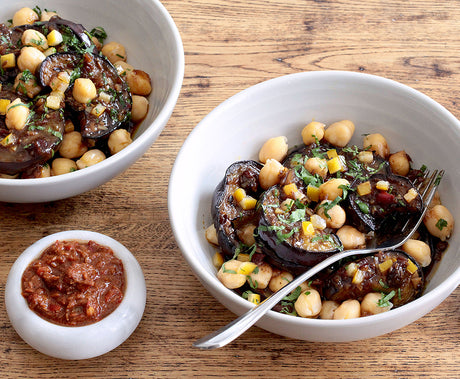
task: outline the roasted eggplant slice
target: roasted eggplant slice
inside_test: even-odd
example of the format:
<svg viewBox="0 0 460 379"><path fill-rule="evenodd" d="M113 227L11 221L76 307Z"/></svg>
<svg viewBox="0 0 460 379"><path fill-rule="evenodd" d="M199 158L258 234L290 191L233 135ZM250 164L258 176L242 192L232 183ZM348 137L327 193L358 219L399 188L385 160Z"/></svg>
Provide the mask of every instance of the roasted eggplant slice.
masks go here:
<svg viewBox="0 0 460 379"><path fill-rule="evenodd" d="M259 222L257 230L257 240L264 246L262 249L278 267L286 269L294 269L298 272L297 267L306 269L318 263L342 249L341 243L336 235L325 230L316 230L312 232L305 232L304 228L309 221L313 211L299 200L290 199L279 186L273 186L262 194L258 207L259 217Z"/></svg>
<svg viewBox="0 0 460 379"><path fill-rule="evenodd" d="M46 58L41 64L39 71L39 78L42 85L47 86L62 71L68 72L72 78L90 78L95 85L99 95L90 104L83 104L76 101L72 94L73 84L66 91L65 102L73 111L80 124L80 131L83 137L95 139L106 135L119 127L130 119L132 100L127 84L121 78L114 67L105 57L95 54L86 53L82 55L74 52L70 53L57 53Z"/></svg>
<svg viewBox="0 0 460 379"><path fill-rule="evenodd" d="M326 299L340 302L350 299L356 299L361 301L367 293L374 292L380 292L384 294L393 294L391 301L394 307L403 305L419 297L424 287L424 275L419 265L405 253L399 250L380 252L374 255L367 256L345 264L327 278L323 290L323 294Z"/></svg>
<svg viewBox="0 0 460 379"><path fill-rule="evenodd" d="M219 245L227 257L232 257L236 249L240 249L244 244L242 240L239 236L243 232L242 228L248 225L257 226L257 212L255 208L244 210L234 196L235 191L240 188L244 190L247 195L257 200L262 190L259 185L259 175L262 165L255 161L248 160L236 162L229 166L222 181L217 186L213 196L211 211L213 220L217 233Z"/></svg>
<svg viewBox="0 0 460 379"><path fill-rule="evenodd" d="M381 236L387 233L395 234L409 219L417 218L420 214L423 204L420 195L414 188L412 182L405 177L392 174L375 174L367 180L356 180L352 185L353 190L349 195L349 212L346 213L351 217L354 224L363 232L373 231L377 232Z"/></svg>
<svg viewBox="0 0 460 379"><path fill-rule="evenodd" d="M44 106L44 99L39 99L34 105L31 111L31 117L24 129L18 130L15 129L9 130L3 125L0 126L0 172L9 175L14 175L22 171L43 163L50 159L57 150L61 142L64 131L64 120L61 112L49 109Z"/></svg>

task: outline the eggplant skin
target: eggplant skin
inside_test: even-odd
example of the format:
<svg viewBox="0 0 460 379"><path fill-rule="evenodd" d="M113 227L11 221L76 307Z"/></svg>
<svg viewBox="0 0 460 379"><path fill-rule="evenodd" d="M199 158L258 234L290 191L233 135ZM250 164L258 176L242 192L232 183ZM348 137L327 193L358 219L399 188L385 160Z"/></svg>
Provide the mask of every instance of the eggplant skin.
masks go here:
<svg viewBox="0 0 460 379"><path fill-rule="evenodd" d="M390 234L394 237L395 232L401 229L404 224L410 219L415 219L421 214L423 202L419 194L409 203L404 199L404 195L413 187L413 183L406 177L387 173L381 173L373 175L367 179L371 185L371 193L360 197L357 192L353 191L349 193L347 215L361 232L377 231L384 239L386 234ZM390 185L391 191L379 191L375 186L378 181L387 181ZM367 180L355 180L352 184L351 188L356 189L358 185Z"/></svg>
<svg viewBox="0 0 460 379"><path fill-rule="evenodd" d="M358 259L353 262L363 275L362 281L358 280L353 283L354 274L350 276L347 270L351 262L344 264L328 277L325 281L323 289L323 294L326 299L341 302L350 299L355 299L362 301L365 295L371 292L379 292L387 294L394 290L395 296L390 300L394 307L399 307L411 301L420 296L425 285L424 275L420 266L404 252L400 250L391 250L393 251L381 252ZM407 268L410 260L418 269L412 274ZM382 272L381 267L384 267L388 260L392 261L391 266Z"/></svg>
<svg viewBox="0 0 460 379"><path fill-rule="evenodd" d="M211 208L211 213L217 234L219 244L224 254L228 257L232 257L236 249L241 247L242 243L238 236L238 229L248 224L256 225L256 221L257 213L255 209L249 210L243 210L233 198L234 191L238 188L243 188L246 192L246 194L257 199L262 191L259 184L259 175L262 164L252 160L245 160L236 162L229 166L226 171L225 175L214 191Z"/></svg>

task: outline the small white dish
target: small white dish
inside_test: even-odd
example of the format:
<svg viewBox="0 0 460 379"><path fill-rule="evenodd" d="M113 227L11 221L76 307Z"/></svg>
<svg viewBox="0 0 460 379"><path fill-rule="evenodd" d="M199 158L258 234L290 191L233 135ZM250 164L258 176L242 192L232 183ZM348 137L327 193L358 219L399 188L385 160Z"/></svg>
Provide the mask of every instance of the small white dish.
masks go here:
<svg viewBox="0 0 460 379"><path fill-rule="evenodd" d="M425 164L431 169L445 169L446 173L440 187L441 198L458 222L460 218L460 171L458 150L460 139L460 122L446 109L429 97L407 86L385 78L361 73L337 71L320 71L292 74L272 79L248 88L225 101L211 112L196 126L183 145L176 159L169 182L168 203L171 225L180 248L191 269L210 293L233 313L241 315L253 306L232 290L225 288L216 276L217 271L211 262L215 249L206 240L203 230L211 224L211 203L214 190L223 177L228 166L238 160L257 159L259 149L268 138L285 135L291 147L301 143L301 129L313 120L329 123L347 118L357 125L351 144L362 144L362 133L379 133L385 136L393 153L405 149L414 161L414 168ZM344 342L374 337L396 330L420 318L441 303L460 283L460 232L456 226L447 250L429 282L423 296L402 307L377 315L347 320L328 320L301 318L270 311L256 324L262 328L290 338L322 342ZM215 324L210 316L210 331L223 326Z"/></svg>
<svg viewBox="0 0 460 379"><path fill-rule="evenodd" d="M77 360L91 358L107 353L121 344L130 336L140 322L144 311L146 300L146 287L142 269L133 255L121 244L115 240L102 234L89 231L73 230L53 234L43 238L33 244L20 255L13 265L8 276L5 291L5 302L8 315L14 328L24 341L37 350L44 354L58 358L70 360ZM42 252L57 240L65 240L94 241L99 244L111 248L116 256L122 261L125 273L125 290L123 299L119 306L105 318L93 324L79 327L70 327L57 325L42 318L29 308L26 300L22 295L22 275L31 262L40 256Z"/></svg>

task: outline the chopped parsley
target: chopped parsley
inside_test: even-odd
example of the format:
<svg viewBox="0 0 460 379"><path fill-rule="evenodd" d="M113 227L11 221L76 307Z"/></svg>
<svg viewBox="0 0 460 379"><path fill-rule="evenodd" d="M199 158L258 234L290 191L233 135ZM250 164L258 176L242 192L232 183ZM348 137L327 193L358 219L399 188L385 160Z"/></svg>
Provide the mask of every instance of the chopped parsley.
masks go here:
<svg viewBox="0 0 460 379"><path fill-rule="evenodd" d="M387 307L392 305L392 303L390 301L395 295L396 294L394 290L391 291L391 292L387 294L383 293L381 294L382 298L378 300L377 305L380 307Z"/></svg>
<svg viewBox="0 0 460 379"><path fill-rule="evenodd" d="M445 219L441 218L437 221L437 222L435 226L440 230L441 230L446 227L448 226L448 223Z"/></svg>

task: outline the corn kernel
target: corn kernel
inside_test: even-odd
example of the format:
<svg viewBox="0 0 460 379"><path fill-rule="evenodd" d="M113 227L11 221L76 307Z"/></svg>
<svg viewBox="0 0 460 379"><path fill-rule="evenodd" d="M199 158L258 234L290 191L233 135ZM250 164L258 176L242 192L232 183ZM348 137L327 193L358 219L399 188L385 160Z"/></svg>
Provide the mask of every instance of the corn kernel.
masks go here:
<svg viewBox="0 0 460 379"><path fill-rule="evenodd" d="M52 30L47 36L47 42L49 46L56 46L63 42L63 37L61 33L57 30Z"/></svg>
<svg viewBox="0 0 460 379"><path fill-rule="evenodd" d="M1 55L0 60L2 70L3 69L16 67L16 59L14 53L8 53L10 54Z"/></svg>
<svg viewBox="0 0 460 379"><path fill-rule="evenodd" d="M250 196L246 196L239 202L240 206L245 210L250 210L255 208L257 203L257 200L254 198Z"/></svg>
<svg viewBox="0 0 460 379"><path fill-rule="evenodd" d="M97 117L101 116L104 112L106 109L106 107L105 106L101 104L97 104L91 111L91 115L92 114Z"/></svg>
<svg viewBox="0 0 460 379"><path fill-rule="evenodd" d="M217 268L219 270L224 262L223 256L220 252L216 252L213 256L212 260L213 266Z"/></svg>
<svg viewBox="0 0 460 379"><path fill-rule="evenodd" d="M412 274L416 272L418 269L418 268L412 260L408 259L407 271Z"/></svg>
<svg viewBox="0 0 460 379"><path fill-rule="evenodd" d="M307 195L310 200L316 202L319 200L319 194L320 192L319 187L311 186L313 185L308 185L307 188Z"/></svg>
<svg viewBox="0 0 460 379"><path fill-rule="evenodd" d="M240 188L238 188L233 194L233 196L238 203L241 201L246 197L246 193L244 189Z"/></svg>
<svg viewBox="0 0 460 379"><path fill-rule="evenodd" d="M250 257L249 254L241 253L239 255L238 253L237 260L243 262L248 262L250 261Z"/></svg>
<svg viewBox="0 0 460 379"><path fill-rule="evenodd" d="M381 180L376 183L376 188L380 190L387 191L388 191L389 187L390 187L390 183L387 181Z"/></svg>
<svg viewBox="0 0 460 379"><path fill-rule="evenodd" d="M240 266L237 271L237 274L249 275L254 271L257 266L255 263L251 262L243 262Z"/></svg>
<svg viewBox="0 0 460 379"><path fill-rule="evenodd" d="M339 171L343 171L345 170L344 159L342 156L337 156L337 157L330 159L327 163L329 173L333 174Z"/></svg>
<svg viewBox="0 0 460 379"><path fill-rule="evenodd" d="M413 188L412 188L403 196L405 200L409 203L414 200L417 196L418 195L417 191Z"/></svg>
<svg viewBox="0 0 460 379"><path fill-rule="evenodd" d="M369 164L370 163L374 160L373 153L372 151L360 151L362 152L358 153L358 159L361 163L365 163Z"/></svg>
<svg viewBox="0 0 460 379"><path fill-rule="evenodd" d="M260 295L258 294L257 294L252 293L248 294L248 301L254 304L259 305L260 303Z"/></svg>
<svg viewBox="0 0 460 379"><path fill-rule="evenodd" d="M381 272L384 272L388 270L393 264L393 260L392 259L388 259L383 262L379 264L379 268Z"/></svg>
<svg viewBox="0 0 460 379"><path fill-rule="evenodd" d="M371 193L371 185L369 181L365 181L367 182L361 183L357 186L357 192L359 196L363 196Z"/></svg>
<svg viewBox="0 0 460 379"><path fill-rule="evenodd" d="M330 149L332 150L328 150L327 153L328 158L331 159L338 157L338 155L336 149Z"/></svg>
<svg viewBox="0 0 460 379"><path fill-rule="evenodd" d="M353 277L352 282L354 284L360 284L364 279L364 272L361 270L357 269Z"/></svg>
<svg viewBox="0 0 460 379"><path fill-rule="evenodd" d="M0 113L1 115L5 115L6 114L7 108L11 102L10 100L6 99L0 99Z"/></svg>
<svg viewBox="0 0 460 379"><path fill-rule="evenodd" d="M313 226L311 221L303 221L302 224L302 228L303 234L307 236L311 236L315 234L315 230Z"/></svg>

